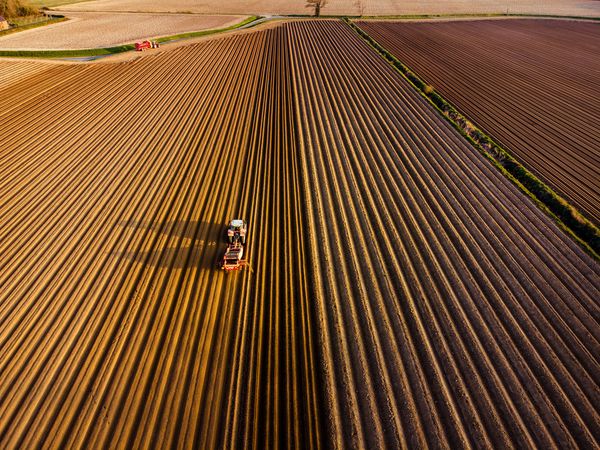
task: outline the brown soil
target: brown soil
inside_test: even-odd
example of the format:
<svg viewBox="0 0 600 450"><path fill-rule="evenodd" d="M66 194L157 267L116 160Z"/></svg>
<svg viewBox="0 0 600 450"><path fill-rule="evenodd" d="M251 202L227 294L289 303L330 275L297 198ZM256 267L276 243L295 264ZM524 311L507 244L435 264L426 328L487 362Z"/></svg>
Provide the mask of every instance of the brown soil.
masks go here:
<svg viewBox="0 0 600 450"><path fill-rule="evenodd" d="M520 20L516 21L482 21L466 23L406 24L361 22L360 26L413 70L535 172L584 211L596 224L600 223L600 116L600 85L596 81L600 66L597 50L600 46L600 28L597 24L559 21Z"/></svg>
<svg viewBox="0 0 600 450"><path fill-rule="evenodd" d="M290 86L281 61L289 60L281 29L204 42L121 64L57 65L14 83L0 92L0 170L1 214L0 369L0 448L21 447L44 443L57 447L102 447L108 445L170 446L172 442L198 448L275 445L284 442L317 442L319 419L308 312L307 284L298 268L306 266L301 228ZM240 216L248 220L251 240L247 250L251 271L227 275L215 267L225 249L223 231L228 219Z"/></svg>
<svg viewBox="0 0 600 450"><path fill-rule="evenodd" d="M542 214L449 126L396 72L343 24L306 22L290 25L295 90L298 94L298 123L308 230L310 271L315 303L325 404L329 406L328 445L352 448L502 447L595 447L600 435L597 380L600 328L597 323L600 270Z"/></svg>

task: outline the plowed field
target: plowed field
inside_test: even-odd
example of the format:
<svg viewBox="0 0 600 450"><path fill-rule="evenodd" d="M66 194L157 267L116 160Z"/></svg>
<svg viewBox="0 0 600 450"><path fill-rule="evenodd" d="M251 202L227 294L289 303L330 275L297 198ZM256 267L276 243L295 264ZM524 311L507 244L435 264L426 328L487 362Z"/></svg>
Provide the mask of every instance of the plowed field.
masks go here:
<svg viewBox="0 0 600 450"><path fill-rule="evenodd" d="M501 143L513 154L561 193L569 198L596 223L600 222L600 85L597 81L600 68L598 53L600 46L600 26L593 23L539 20L515 20L511 21L448 22L435 24L360 22L361 27Z"/></svg>
<svg viewBox="0 0 600 450"><path fill-rule="evenodd" d="M365 448L407 446L596 446L599 438L598 384L600 268L454 132L417 94L346 25L337 21L305 21L208 41L120 64L55 65L0 87L0 447L168 447L330 447ZM224 224L234 215L248 218L250 271L226 275L213 267L224 249ZM0 81L11 68L1 65Z"/></svg>
<svg viewBox="0 0 600 450"><path fill-rule="evenodd" d="M483 445L487 447L572 445L593 446L600 435L597 379L600 329L598 325L599 270L506 181L419 98L393 71L341 23L321 24L308 23L291 25L296 44L293 52L300 125L312 262L324 384L334 442L355 448Z"/></svg>
<svg viewBox="0 0 600 450"><path fill-rule="evenodd" d="M57 66L10 86L0 94L0 287L0 447L22 448L42 444L62 448L77 446L99 448L109 445L168 446L173 442L198 448L277 445L283 442L311 444L317 437L317 411L306 282L299 268L306 266L299 224L298 189L289 69L283 28L204 44L120 65ZM234 215L248 219L252 242L248 249L253 271L229 276L214 268L224 249L223 225Z"/></svg>
<svg viewBox="0 0 600 450"><path fill-rule="evenodd" d="M52 64L44 64L32 61L4 61L0 60L0 88L6 88L10 85L19 81L19 80L29 78L34 74L45 70Z"/></svg>

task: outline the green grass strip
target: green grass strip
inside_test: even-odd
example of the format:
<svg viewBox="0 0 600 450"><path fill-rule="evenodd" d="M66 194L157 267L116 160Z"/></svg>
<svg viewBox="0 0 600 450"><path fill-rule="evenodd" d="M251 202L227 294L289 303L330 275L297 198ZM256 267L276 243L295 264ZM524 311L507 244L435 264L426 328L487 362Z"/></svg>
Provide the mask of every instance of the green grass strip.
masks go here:
<svg viewBox="0 0 600 450"><path fill-rule="evenodd" d="M251 16L239 23L226 28L213 30L207 30L195 32L190 32L154 39L155 40L160 43L163 43L171 41L184 39L200 37L217 33L229 31L242 27L251 23L259 19L259 16Z"/></svg>
<svg viewBox="0 0 600 450"><path fill-rule="evenodd" d="M0 50L0 57L14 57L37 58L72 58L87 57L102 56L120 53L135 49L134 44L129 44L120 46L94 49L70 50Z"/></svg>
<svg viewBox="0 0 600 450"><path fill-rule="evenodd" d="M135 44L127 44L119 46L102 48L71 50L0 50L0 57L15 57L38 58L81 58L111 55L133 50L135 49ZM249 24L259 19L259 16L252 16L239 23L225 28L185 33L153 39L160 43L184 39L204 36L221 33L239 28Z"/></svg>
<svg viewBox="0 0 600 450"><path fill-rule="evenodd" d="M600 262L600 229L587 219L575 208L527 169L494 140L471 122L430 86L428 85L367 33L347 18L343 20L387 61L437 109L440 114L484 156L525 194L534 201L537 206L550 217L590 255Z"/></svg>

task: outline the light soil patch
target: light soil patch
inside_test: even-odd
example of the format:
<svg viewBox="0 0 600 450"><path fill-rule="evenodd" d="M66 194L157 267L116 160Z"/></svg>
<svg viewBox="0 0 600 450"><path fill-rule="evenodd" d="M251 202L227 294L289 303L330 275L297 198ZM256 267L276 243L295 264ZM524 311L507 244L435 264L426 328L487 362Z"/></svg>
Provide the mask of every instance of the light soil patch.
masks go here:
<svg viewBox="0 0 600 450"><path fill-rule="evenodd" d="M496 13L570 15L587 16L600 16L600 1L553 0L509 0L505 1L493 0L452 0L430 1L412 0L408 1L394 0L329 0L322 10L323 15L396 15L419 14L489 14ZM312 10L306 7L306 2L301 0L208 0L201 2L193 0L97 0L62 6L56 9L75 11L127 11L150 12L190 12L210 14L311 14Z"/></svg>
<svg viewBox="0 0 600 450"><path fill-rule="evenodd" d="M361 0L352 3L360 6L359 14L366 15L392 15L451 14L496 14L500 13L521 14L564 15L591 16L600 17L600 2L594 1L550 0L546 1L540 0L509 0L505 1L493 0L454 0L426 1L414 0L410 1L388 0Z"/></svg>
<svg viewBox="0 0 600 450"><path fill-rule="evenodd" d="M142 39L173 35L181 33L228 27L243 20L244 16L220 15L209 16L193 14L140 14L97 12L70 12L65 14L70 20L53 25L20 32L0 38L0 49L19 50L53 50L94 48L114 46Z"/></svg>

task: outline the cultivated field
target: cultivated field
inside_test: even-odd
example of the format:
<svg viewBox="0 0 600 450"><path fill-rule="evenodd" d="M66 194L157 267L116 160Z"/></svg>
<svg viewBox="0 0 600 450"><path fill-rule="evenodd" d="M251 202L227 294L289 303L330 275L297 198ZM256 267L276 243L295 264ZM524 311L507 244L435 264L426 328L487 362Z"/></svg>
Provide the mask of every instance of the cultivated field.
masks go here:
<svg viewBox="0 0 600 450"><path fill-rule="evenodd" d="M309 257L321 356L320 364L328 414L329 444L346 444L349 448L504 447L595 446L600 436L597 377L598 365L600 270L481 157L396 74L344 25L338 22L323 23L290 24L295 89L298 93L298 112L310 250Z"/></svg>
<svg viewBox="0 0 600 450"><path fill-rule="evenodd" d="M286 40L282 29L208 42L124 64L59 65L11 85L0 92L0 287L0 448L29 447L42 442L56 447L121 445L167 446L172 442L203 448L255 445L317 442L319 417L315 395L314 349L309 331L307 281L300 269L309 265L304 259L292 114ZM224 224L235 215L248 219L250 232L249 258L253 271L229 276L214 268L224 249Z"/></svg>
<svg viewBox="0 0 600 450"><path fill-rule="evenodd" d="M33 75L39 72L43 72L51 66L50 64L45 64L33 61L17 61L1 60L0 58L0 88L6 88L22 79L30 78Z"/></svg>
<svg viewBox="0 0 600 450"><path fill-rule="evenodd" d="M86 12L67 12L63 14L71 20L8 35L0 38L0 50L46 50L81 49L116 46L138 40L173 35L181 33L219 28L224 28L242 21L245 16L236 16L216 15L210 16L191 14L145 14Z"/></svg>
<svg viewBox="0 0 600 450"><path fill-rule="evenodd" d="M323 14L336 15L346 14L351 15L448 14L517 13L567 15L600 16L600 5L598 1L556 0L430 0L329 0L322 10ZM133 11L156 12L193 12L209 14L311 14L312 10L306 7L306 0L208 0L201 2L189 0L95 0L61 6L59 9L77 11Z"/></svg>
<svg viewBox="0 0 600 450"><path fill-rule="evenodd" d="M597 24L563 21L515 20L425 24L411 23L359 22L360 26L490 134L543 179L569 198L596 223L600 223L600 88L598 81L600 37L600 28Z"/></svg>
<svg viewBox="0 0 600 450"><path fill-rule="evenodd" d="M30 76L10 78L11 64L0 64L0 69L0 166L0 448L137 446L142 447L326 447L371 448L400 446L597 446L599 437L598 385L600 266L575 245L433 111L409 86L341 21L303 21L215 39L119 64L45 65ZM228 276L213 267L224 250L224 226L235 215L249 220L249 270Z"/></svg>

